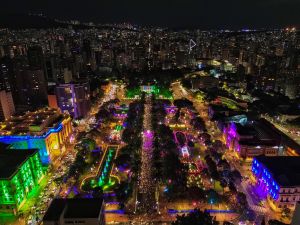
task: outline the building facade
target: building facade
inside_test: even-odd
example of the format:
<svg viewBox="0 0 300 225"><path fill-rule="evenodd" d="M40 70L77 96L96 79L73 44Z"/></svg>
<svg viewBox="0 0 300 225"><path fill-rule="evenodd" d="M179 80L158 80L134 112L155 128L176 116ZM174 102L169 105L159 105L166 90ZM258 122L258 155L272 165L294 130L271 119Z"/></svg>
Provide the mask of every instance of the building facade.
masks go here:
<svg viewBox="0 0 300 225"><path fill-rule="evenodd" d="M72 132L71 117L68 115L62 114L54 109L45 108L34 112L29 112L22 116L16 116L7 121L0 123L0 142L10 144L10 148L27 149L35 148L39 149L40 158L43 164L48 164L55 158L65 151L67 142L69 142L69 138Z"/></svg>
<svg viewBox="0 0 300 225"><path fill-rule="evenodd" d="M285 208L289 208L294 210L297 202L300 201L300 157L279 156L275 157L257 156L259 157L255 157L252 163L252 173L255 180L255 186L258 193L259 197L263 199L267 199L271 206L274 210L279 211Z"/></svg>
<svg viewBox="0 0 300 225"><path fill-rule="evenodd" d="M57 103L62 112L67 112L74 118L78 118L85 117L89 111L90 109L91 104L90 99L90 87L88 82L84 82L82 83L75 83L61 84L56 87L56 89Z"/></svg>
<svg viewBox="0 0 300 225"><path fill-rule="evenodd" d="M43 171L41 162L39 157L38 150L33 150L31 149L26 151L13 149L1 149L0 152L0 212L10 212L16 213L26 200L28 194L32 191L34 187L38 185L40 181L43 176Z"/></svg>
<svg viewBox="0 0 300 225"><path fill-rule="evenodd" d="M14 85L16 89L11 91L15 92L15 98L16 99L18 104L28 105L30 108L39 107L46 104L47 102L47 82L43 70L38 69L34 69L36 70L26 68L26 69L17 74L16 79L16 81Z"/></svg>
<svg viewBox="0 0 300 225"><path fill-rule="evenodd" d="M9 91L4 90L0 91L0 120L2 121L10 118L15 112L15 108L13 99L12 94L10 91Z"/></svg>
<svg viewBox="0 0 300 225"><path fill-rule="evenodd" d="M277 140L275 136L267 132L260 126L259 127L259 122L255 122L246 124L247 125L242 125L238 123L231 122L224 127L223 132L224 137L226 144L228 148L233 150L237 153L239 157L243 158L247 158L247 157L251 158L258 155L275 156L279 155L281 147L280 144L280 140Z"/></svg>

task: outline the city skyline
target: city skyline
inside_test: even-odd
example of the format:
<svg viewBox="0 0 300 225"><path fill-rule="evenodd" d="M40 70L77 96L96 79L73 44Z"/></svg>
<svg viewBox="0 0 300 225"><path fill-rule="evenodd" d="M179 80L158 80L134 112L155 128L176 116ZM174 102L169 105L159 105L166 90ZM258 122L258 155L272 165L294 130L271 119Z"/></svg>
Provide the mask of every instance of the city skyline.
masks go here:
<svg viewBox="0 0 300 225"><path fill-rule="evenodd" d="M234 0L227 2L218 0L202 2L194 0L184 1L180 1L176 0L171 3L167 1L139 1L133 0L128 2L115 0L111 1L90 1L86 3L70 1L58 1L44 2L11 0L3 3L0 10L0 14L33 13L42 13L53 18L73 20L81 20L86 22L103 23L121 23L126 22L141 25L149 25L176 28L220 29L238 29L247 28L251 29L258 28L276 28L288 26L299 26L300 18L298 11L300 7L300 2L296 0L278 0L272 1L268 0L258 1L240 1Z"/></svg>
<svg viewBox="0 0 300 225"><path fill-rule="evenodd" d="M76 2L57 1L34 3L29 0L25 3L12 0L1 5L0 18L0 224L11 225L119 224L136 225L165 224L171 225L299 225L300 189L300 30L297 26L299 5L298 0L227 1L203 2L193 0L166 2L112 1L108 3L90 1L84 4ZM198 29L189 29L195 25Z"/></svg>

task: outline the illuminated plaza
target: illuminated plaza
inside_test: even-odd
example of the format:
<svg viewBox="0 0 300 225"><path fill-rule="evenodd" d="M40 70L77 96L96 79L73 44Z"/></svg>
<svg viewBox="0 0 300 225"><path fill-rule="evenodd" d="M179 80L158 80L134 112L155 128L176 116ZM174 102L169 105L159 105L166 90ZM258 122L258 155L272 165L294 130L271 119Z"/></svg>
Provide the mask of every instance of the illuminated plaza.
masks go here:
<svg viewBox="0 0 300 225"><path fill-rule="evenodd" d="M76 1L34 1L2 0L0 10L0 225L112 225L299 225L300 195L300 29L300 0L236 1L231 4L221 0L209 1L124 1L119 4L115 1L91 1L80 4Z"/></svg>

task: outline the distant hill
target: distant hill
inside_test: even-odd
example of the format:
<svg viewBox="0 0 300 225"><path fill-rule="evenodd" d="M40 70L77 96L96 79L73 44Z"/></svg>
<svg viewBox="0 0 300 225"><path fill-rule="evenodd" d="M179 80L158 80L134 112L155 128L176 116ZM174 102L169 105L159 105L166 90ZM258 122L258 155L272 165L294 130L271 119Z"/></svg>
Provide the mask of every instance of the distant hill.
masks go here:
<svg viewBox="0 0 300 225"><path fill-rule="evenodd" d="M116 25L92 25L92 26L85 24L71 24L70 22L57 20L56 19L52 19L45 16L38 15L20 14L0 15L0 28L19 29L26 29L30 28L39 29L60 28L67 28L71 25L73 29L89 29L94 28L113 29L132 30L133 29L121 28Z"/></svg>
<svg viewBox="0 0 300 225"><path fill-rule="evenodd" d="M37 15L17 14L12 14L8 15L0 15L0 28L20 29L33 28L39 29L52 28L56 28L60 27L63 28L67 28L70 24L66 22L60 22L56 20L43 16ZM80 29L89 28L90 28L90 26L84 25L72 25L72 26Z"/></svg>

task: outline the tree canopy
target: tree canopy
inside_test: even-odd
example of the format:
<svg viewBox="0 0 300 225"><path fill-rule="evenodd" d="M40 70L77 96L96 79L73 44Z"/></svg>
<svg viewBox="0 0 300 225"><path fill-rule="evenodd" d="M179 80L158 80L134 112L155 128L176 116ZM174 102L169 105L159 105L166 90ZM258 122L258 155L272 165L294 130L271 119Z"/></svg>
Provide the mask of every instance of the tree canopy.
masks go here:
<svg viewBox="0 0 300 225"><path fill-rule="evenodd" d="M218 225L219 223L213 219L213 217L209 215L209 213L204 211L204 212L199 209L194 209L193 211L187 214L185 214L177 216L176 221L171 224L176 225L192 225L190 224L197 225Z"/></svg>

